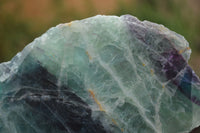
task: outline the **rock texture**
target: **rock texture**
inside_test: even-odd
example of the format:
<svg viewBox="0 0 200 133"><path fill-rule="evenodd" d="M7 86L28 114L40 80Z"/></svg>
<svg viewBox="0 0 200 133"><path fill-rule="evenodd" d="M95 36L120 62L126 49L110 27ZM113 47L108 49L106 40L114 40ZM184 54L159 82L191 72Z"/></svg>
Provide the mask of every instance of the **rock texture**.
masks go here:
<svg viewBox="0 0 200 133"><path fill-rule="evenodd" d="M97 16L90 18L65 24L61 24L51 29L28 45L22 52L17 54L10 62L0 64L0 132L5 133L123 133L177 133L188 132L200 125L200 83L199 79L192 70L187 63L191 52L187 41L181 36L161 25L145 21L141 22L135 17L129 15L125 15L120 17L114 16Z"/></svg>

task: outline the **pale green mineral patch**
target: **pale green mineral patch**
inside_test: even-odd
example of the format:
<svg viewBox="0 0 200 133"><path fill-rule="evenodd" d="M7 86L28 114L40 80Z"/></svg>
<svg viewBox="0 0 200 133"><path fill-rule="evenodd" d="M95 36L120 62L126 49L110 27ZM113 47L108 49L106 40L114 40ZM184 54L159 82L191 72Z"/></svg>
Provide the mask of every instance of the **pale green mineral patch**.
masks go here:
<svg viewBox="0 0 200 133"><path fill-rule="evenodd" d="M123 133L179 133L188 132L200 125L200 84L199 79L192 70L187 63L190 56L191 50L187 41L181 36L163 26L147 21L141 21L134 17L129 15L125 15L120 17L114 16L103 16L99 15L94 17L59 25L50 29L40 37L36 39L25 48L22 52L17 54L10 62L0 64L0 132L3 133Z"/></svg>

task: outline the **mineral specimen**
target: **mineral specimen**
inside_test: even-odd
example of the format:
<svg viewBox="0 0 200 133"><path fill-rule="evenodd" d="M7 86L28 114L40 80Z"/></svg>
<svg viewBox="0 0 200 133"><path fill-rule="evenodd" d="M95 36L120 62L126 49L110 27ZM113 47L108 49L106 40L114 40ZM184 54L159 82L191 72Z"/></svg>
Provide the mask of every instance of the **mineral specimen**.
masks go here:
<svg viewBox="0 0 200 133"><path fill-rule="evenodd" d="M3 133L123 133L179 133L188 132L200 125L200 81L187 63L191 52L188 42L181 36L160 25L146 21L141 22L136 18L129 15L125 15L120 17L112 16L99 16L94 17L65 24L61 24L51 29L28 45L22 52L17 54L10 62L0 64L0 132Z"/></svg>

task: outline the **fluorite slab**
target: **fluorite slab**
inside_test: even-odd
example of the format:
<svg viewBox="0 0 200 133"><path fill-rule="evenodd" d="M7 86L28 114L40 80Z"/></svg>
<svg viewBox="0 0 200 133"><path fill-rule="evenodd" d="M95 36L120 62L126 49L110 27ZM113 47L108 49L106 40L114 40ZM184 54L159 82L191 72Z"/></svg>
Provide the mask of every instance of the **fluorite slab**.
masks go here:
<svg viewBox="0 0 200 133"><path fill-rule="evenodd" d="M187 63L191 52L188 42L181 36L161 25L145 21L141 22L136 18L129 15L125 15L120 17L114 16L98 16L65 24L61 24L51 29L28 45L23 51L19 53L9 62L0 64L0 133L179 133L188 132L200 125L200 81L193 71Z"/></svg>

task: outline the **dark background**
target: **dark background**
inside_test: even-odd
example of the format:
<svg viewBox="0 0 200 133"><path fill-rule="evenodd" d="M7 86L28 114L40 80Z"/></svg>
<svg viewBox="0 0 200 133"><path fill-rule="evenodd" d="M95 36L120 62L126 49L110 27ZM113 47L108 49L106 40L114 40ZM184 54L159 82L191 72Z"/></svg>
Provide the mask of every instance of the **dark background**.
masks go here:
<svg viewBox="0 0 200 133"><path fill-rule="evenodd" d="M147 20L165 25L165 26L174 31L184 36L189 42L193 52L189 63L193 68L198 75L200 75L200 7L200 0L0 0L0 62L9 61L16 53L20 51L29 43L35 38L39 36L51 27L56 25L60 23L64 23L72 21L72 20L81 19L99 14L110 15L118 15L129 14L133 15L137 17L141 20Z"/></svg>

